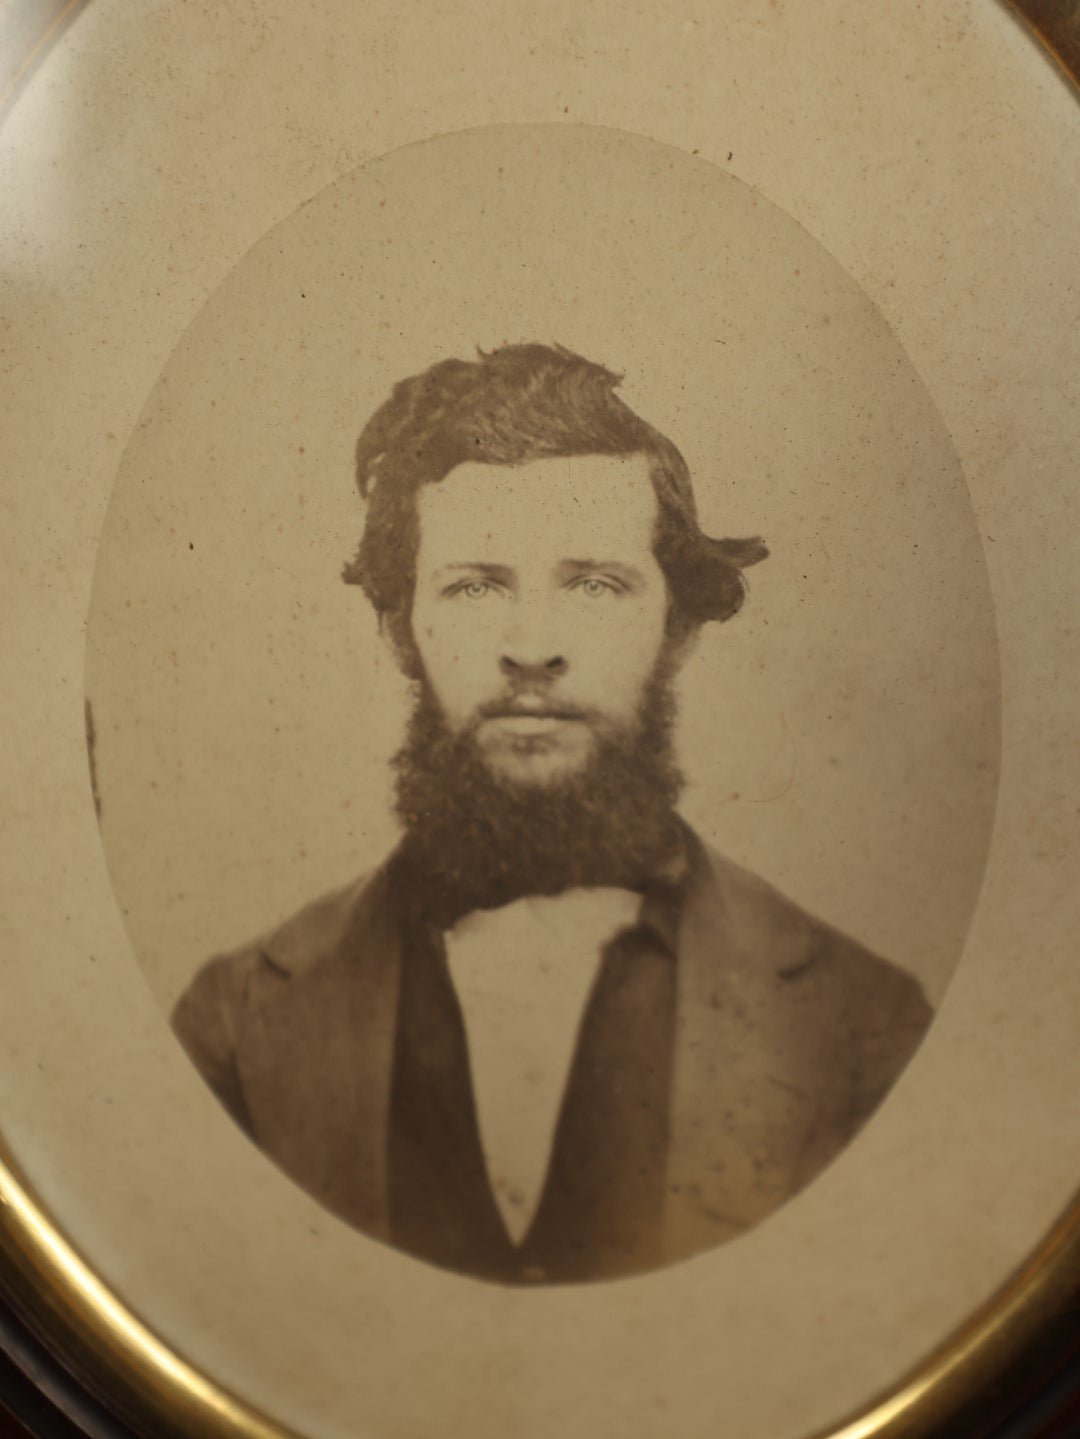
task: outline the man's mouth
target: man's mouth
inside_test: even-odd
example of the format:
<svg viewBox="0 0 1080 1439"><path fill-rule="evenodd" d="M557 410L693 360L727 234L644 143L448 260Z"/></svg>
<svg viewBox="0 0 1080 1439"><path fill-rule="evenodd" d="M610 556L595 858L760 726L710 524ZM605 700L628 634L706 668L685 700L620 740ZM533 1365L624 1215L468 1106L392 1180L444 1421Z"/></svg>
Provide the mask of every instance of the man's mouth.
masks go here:
<svg viewBox="0 0 1080 1439"><path fill-rule="evenodd" d="M517 699L485 706L481 711L481 720L519 721L583 721L588 717L583 710L571 706L550 704L540 700Z"/></svg>
<svg viewBox="0 0 1080 1439"><path fill-rule="evenodd" d="M554 705L548 702L518 699L485 707L481 713L480 724L493 726L497 731L507 736L522 739L538 739L554 734L566 725L586 722L587 716L582 710L564 705Z"/></svg>
<svg viewBox="0 0 1080 1439"><path fill-rule="evenodd" d="M578 717L567 713L554 711L534 712L512 712L503 712L491 717L501 730L514 735L527 736L537 736L549 733L564 724L574 722Z"/></svg>

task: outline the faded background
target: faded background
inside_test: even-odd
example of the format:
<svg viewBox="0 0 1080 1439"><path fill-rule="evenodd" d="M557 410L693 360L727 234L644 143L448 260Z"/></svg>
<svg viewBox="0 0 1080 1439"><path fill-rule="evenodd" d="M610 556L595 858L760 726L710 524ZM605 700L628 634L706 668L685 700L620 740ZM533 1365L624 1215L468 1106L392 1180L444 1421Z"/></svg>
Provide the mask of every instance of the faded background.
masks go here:
<svg viewBox="0 0 1080 1439"><path fill-rule="evenodd" d="M122 463L100 543L88 632L87 673L106 858L137 954L166 1004L210 952L241 942L383 857L394 841L387 762L400 740L406 699L362 594L337 577L357 543L362 515L350 468L356 433L396 380L438 360L515 340L557 341L625 373L624 398L679 445L690 464L707 532L765 535L773 557L749 573L750 600L732 624L709 627L682 681L681 755L690 781L683 809L704 836L815 911L918 974L936 1002L958 957L982 875L996 788L999 696L993 610L965 481L939 415L895 336L837 263L789 216L716 166L640 137L597 127L486 128L410 146L353 173L304 206L246 254L185 334L151 395Z"/></svg>

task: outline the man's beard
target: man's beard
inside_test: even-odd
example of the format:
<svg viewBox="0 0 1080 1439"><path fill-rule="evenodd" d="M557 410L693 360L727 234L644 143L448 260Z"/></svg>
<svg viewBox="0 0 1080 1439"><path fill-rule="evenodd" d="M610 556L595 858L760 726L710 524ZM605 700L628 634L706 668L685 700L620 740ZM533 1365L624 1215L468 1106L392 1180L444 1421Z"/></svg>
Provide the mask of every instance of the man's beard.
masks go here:
<svg viewBox="0 0 1080 1439"><path fill-rule="evenodd" d="M668 667L662 658L644 692L634 723L621 728L602 715L584 713L593 735L592 749L580 769L542 783L517 781L495 774L482 757L473 725L452 733L429 683L422 679L403 747L395 757L397 813L406 830L401 857L408 867L411 903L433 922L447 927L471 910L497 907L525 895L551 895L576 886L641 886L678 850L682 828L674 807L683 782L672 752L675 706Z"/></svg>

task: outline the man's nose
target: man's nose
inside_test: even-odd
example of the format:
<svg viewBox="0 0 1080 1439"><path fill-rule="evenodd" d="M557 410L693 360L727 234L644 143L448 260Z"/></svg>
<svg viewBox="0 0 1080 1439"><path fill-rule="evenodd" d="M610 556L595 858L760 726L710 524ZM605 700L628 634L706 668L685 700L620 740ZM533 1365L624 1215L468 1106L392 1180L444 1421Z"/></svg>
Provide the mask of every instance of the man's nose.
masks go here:
<svg viewBox="0 0 1080 1439"><path fill-rule="evenodd" d="M503 674L520 685L549 682L560 677L566 673L568 665L564 656L556 654L543 659L526 659L520 653L514 654L504 652L499 658L499 666Z"/></svg>
<svg viewBox="0 0 1080 1439"><path fill-rule="evenodd" d="M564 646L565 635L557 614L544 595L521 595L510 609L506 626L500 638L498 650L500 671L519 685L550 682L564 675L568 668L567 652Z"/></svg>

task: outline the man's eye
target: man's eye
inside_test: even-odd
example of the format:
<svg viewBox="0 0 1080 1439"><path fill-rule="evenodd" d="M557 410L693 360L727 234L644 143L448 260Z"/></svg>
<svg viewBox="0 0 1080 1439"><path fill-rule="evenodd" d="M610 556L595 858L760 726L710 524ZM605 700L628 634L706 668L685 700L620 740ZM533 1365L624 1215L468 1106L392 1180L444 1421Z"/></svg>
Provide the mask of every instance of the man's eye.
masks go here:
<svg viewBox="0 0 1080 1439"><path fill-rule="evenodd" d="M609 594L616 594L620 592L614 582L597 576L585 576L574 583L573 588L590 598L599 598Z"/></svg>
<svg viewBox="0 0 1080 1439"><path fill-rule="evenodd" d="M457 586L453 593L475 600L483 598L490 594L493 588L489 581L475 580Z"/></svg>

